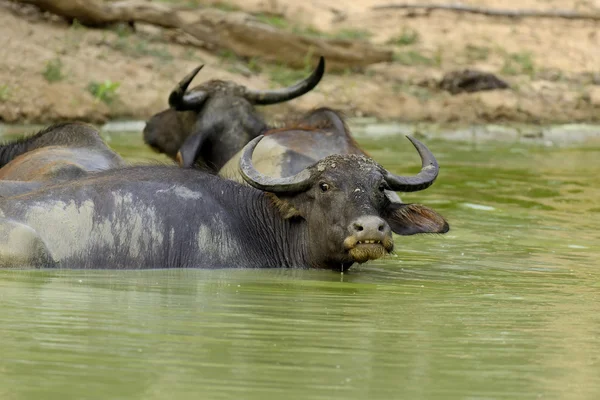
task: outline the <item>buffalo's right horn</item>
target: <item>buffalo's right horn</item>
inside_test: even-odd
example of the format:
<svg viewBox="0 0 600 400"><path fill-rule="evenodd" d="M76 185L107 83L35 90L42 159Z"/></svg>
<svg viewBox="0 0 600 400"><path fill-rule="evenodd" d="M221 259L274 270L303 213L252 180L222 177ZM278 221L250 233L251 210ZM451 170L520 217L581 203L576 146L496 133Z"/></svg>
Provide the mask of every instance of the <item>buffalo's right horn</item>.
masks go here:
<svg viewBox="0 0 600 400"><path fill-rule="evenodd" d="M437 177L439 170L439 166L436 159L429 149L421 142L409 136L407 136L419 154L422 162L422 166L421 170L417 175L408 177L395 175L386 170L385 173L385 179L391 190L405 192L411 192L423 190L431 186Z"/></svg>
<svg viewBox="0 0 600 400"><path fill-rule="evenodd" d="M292 86L286 88L264 91L258 91L247 89L246 88L244 96L250 103L258 105L268 105L287 101L303 95L313 89L320 81L324 73L325 67L325 60L321 55L318 65L311 75L303 80L298 82Z"/></svg>
<svg viewBox="0 0 600 400"><path fill-rule="evenodd" d="M315 178L314 169L310 167L306 168L293 176L282 178L275 178L267 176L256 170L253 164L252 159L253 152L255 148L264 135L260 135L252 140L244 147L239 163L239 170L244 180L254 187L261 190L276 193L288 193L301 192L307 190L312 184Z"/></svg>
<svg viewBox="0 0 600 400"><path fill-rule="evenodd" d="M177 111L187 111L198 110L206 100L208 95L205 91L195 91L191 93L186 93L187 88L198 72L202 69L204 65L200 65L193 70L181 80L169 96L169 106Z"/></svg>

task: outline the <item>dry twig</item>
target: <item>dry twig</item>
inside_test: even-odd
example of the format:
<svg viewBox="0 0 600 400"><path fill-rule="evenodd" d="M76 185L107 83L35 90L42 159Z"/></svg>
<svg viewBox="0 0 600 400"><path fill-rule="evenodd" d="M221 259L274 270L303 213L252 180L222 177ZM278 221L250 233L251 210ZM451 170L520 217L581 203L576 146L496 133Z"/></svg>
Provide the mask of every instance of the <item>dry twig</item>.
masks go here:
<svg viewBox="0 0 600 400"><path fill-rule="evenodd" d="M490 16L517 18L535 17L536 18L558 18L569 19L592 20L596 21L600 20L600 13L585 13L567 10L558 10L554 11L548 10L520 10L494 9L454 4L421 4L400 3L396 4L390 4L380 5L372 7L373 10L405 9L410 10L419 9L429 11L442 10L447 11L469 13Z"/></svg>

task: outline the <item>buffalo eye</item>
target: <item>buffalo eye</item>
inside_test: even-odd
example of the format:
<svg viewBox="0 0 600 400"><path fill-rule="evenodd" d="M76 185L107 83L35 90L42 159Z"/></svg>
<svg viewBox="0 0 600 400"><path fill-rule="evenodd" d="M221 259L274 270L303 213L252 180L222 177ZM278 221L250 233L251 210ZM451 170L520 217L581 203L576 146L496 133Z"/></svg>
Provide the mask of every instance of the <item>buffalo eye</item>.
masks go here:
<svg viewBox="0 0 600 400"><path fill-rule="evenodd" d="M325 183L320 183L319 186L322 192L325 192L329 190L330 188L329 184Z"/></svg>
<svg viewBox="0 0 600 400"><path fill-rule="evenodd" d="M385 183L381 183L378 188L378 190L382 192L387 189L387 185Z"/></svg>

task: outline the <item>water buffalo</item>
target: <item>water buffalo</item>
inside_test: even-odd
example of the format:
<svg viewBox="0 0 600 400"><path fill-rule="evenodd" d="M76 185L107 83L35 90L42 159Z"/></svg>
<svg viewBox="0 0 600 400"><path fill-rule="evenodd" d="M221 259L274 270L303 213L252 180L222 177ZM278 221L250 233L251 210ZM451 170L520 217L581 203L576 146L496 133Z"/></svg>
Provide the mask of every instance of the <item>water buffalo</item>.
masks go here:
<svg viewBox="0 0 600 400"><path fill-rule="evenodd" d="M323 107L311 111L302 116L297 120L288 122L284 127L269 130L264 133L265 137L256 148L253 154L253 162L257 170L265 174L276 177L287 177L295 174L327 156L337 154L352 154L369 156L356 142L340 113L329 108ZM245 183L239 170L238 165L243 151L240 151L231 158L219 172L220 176L240 182ZM392 202L402 202L395 192L386 190L386 194Z"/></svg>
<svg viewBox="0 0 600 400"><path fill-rule="evenodd" d="M89 172L95 172L126 165L124 160L107 146L96 129L89 125L81 123L59 123L42 130L35 134L12 142L0 145L0 196L9 196L29 191L50 183L68 180L83 176Z"/></svg>
<svg viewBox="0 0 600 400"><path fill-rule="evenodd" d="M383 191L387 189L406 192L426 189L436 179L439 169L436 159L426 146L414 139L410 139L422 158L422 169L416 176L404 177L392 174L371 159L361 155L331 155L290 177L284 178L269 177L256 170L252 162L252 153L263 136L259 136L246 145L239 164L242 176L251 186L243 185L204 171L167 166L141 166L109 170L44 188L9 199L0 199L0 230L0 263L4 266L26 265L39 267L97 268L216 267L289 267L347 269L355 262L360 263L379 258L393 250L392 231L401 235L424 233L446 233L449 228L443 217L423 205L390 203Z"/></svg>
<svg viewBox="0 0 600 400"><path fill-rule="evenodd" d="M262 91L252 90L229 81L211 80L187 91L188 86L202 67L197 67L181 80L169 96L169 108L153 116L148 120L143 133L144 141L155 150L177 160L182 166L189 167L197 162L216 173L231 157L267 128L261 116L255 111L254 106L279 103L293 99L311 90L318 84L324 73L325 63L322 56L317 67L310 76L290 87L281 89Z"/></svg>
<svg viewBox="0 0 600 400"><path fill-rule="evenodd" d="M367 155L357 144L339 113L329 108L319 108L308 113L295 120L288 122L281 128L271 129L264 132L265 137L256 148L253 154L253 161L256 168L263 173L273 176L284 177L294 175L319 160L333 154L348 154ZM245 182L242 178L238 166L242 153L240 149L224 166L219 172L220 176L240 182Z"/></svg>

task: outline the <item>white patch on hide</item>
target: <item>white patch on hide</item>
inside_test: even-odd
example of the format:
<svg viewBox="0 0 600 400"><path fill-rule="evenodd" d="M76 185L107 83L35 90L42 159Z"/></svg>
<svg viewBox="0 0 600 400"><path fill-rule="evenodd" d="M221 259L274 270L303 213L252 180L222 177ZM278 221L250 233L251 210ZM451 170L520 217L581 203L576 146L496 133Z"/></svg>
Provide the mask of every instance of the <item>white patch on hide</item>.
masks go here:
<svg viewBox="0 0 600 400"><path fill-rule="evenodd" d="M154 193L158 194L161 193L173 193L181 198L186 199L191 199L196 200L202 197L201 193L195 192L187 188L182 186L177 186L175 185L165 189L158 190Z"/></svg>
<svg viewBox="0 0 600 400"><path fill-rule="evenodd" d="M95 217L95 206L93 201L89 200L84 201L79 204L72 200L68 202L50 200L37 203L28 208L24 221L39 233L46 243L55 260L59 261L65 258L76 256L81 256L85 258L91 248L103 249L107 251L116 250L117 245L128 250L129 256L135 258L140 256L143 250L163 245L163 234L160 229L159 218L154 208L135 204L130 193L123 195L113 192L114 204L113 214L102 217Z"/></svg>
<svg viewBox="0 0 600 400"><path fill-rule="evenodd" d="M226 229L223 225L219 216L215 215L212 220L212 226L200 225L197 236L198 252L211 258L224 259L235 256L240 253L242 248Z"/></svg>
<svg viewBox="0 0 600 400"><path fill-rule="evenodd" d="M196 200L201 198L203 196L199 193L193 191L185 187L181 186L177 186L174 190L174 193L180 197L186 199L192 199Z"/></svg>
<svg viewBox="0 0 600 400"><path fill-rule="evenodd" d="M169 236L170 249L174 249L175 243L175 232L174 228L171 228Z"/></svg>
<svg viewBox="0 0 600 400"><path fill-rule="evenodd" d="M8 219L0 219L0 267L4 268L11 267L18 267L31 266L36 267L42 265L35 265L48 256L45 245L35 230L28 226Z"/></svg>

